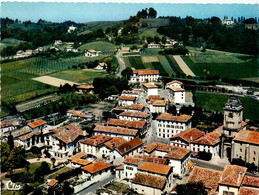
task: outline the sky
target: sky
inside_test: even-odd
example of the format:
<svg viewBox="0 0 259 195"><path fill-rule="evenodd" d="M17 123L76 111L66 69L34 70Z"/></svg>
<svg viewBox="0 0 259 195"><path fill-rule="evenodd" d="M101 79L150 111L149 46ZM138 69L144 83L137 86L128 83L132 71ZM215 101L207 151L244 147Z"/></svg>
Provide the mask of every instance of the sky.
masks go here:
<svg viewBox="0 0 259 195"><path fill-rule="evenodd" d="M242 16L247 18L252 17L259 17L259 4L166 4L158 3L154 4L134 3L95 3L79 2L75 3L53 2L2 2L1 7L1 17L8 17L12 19L18 19L22 21L29 20L36 22L41 18L41 19L54 22L62 22L67 20L71 20L79 23L94 21L111 21L128 19L132 15L136 15L137 12L142 9L152 7L157 10L159 16L179 16L181 17L192 16L196 18L206 18L216 16L222 19L225 16L237 18L237 17Z"/></svg>

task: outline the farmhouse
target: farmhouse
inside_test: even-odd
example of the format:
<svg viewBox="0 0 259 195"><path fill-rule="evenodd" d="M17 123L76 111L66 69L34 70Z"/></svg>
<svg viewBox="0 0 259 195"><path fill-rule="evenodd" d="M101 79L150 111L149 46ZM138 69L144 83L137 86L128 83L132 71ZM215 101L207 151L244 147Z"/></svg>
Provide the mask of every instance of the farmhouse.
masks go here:
<svg viewBox="0 0 259 195"><path fill-rule="evenodd" d="M136 101L136 97L134 96L128 96L122 95L119 99L118 105L119 104L121 106L125 106L134 104Z"/></svg>
<svg viewBox="0 0 259 195"><path fill-rule="evenodd" d="M135 112L129 111L124 111L126 112L122 112L119 116L119 119L123 120L138 121L143 120L149 123L151 122L151 114L149 114L146 112L141 112L133 111Z"/></svg>
<svg viewBox="0 0 259 195"><path fill-rule="evenodd" d="M123 128L121 127L107 126L97 125L93 130L95 135L101 134L102 135L106 135L112 137L119 137L119 136L124 138L124 139L129 141L130 140L134 138L139 134L138 130L134 129Z"/></svg>
<svg viewBox="0 0 259 195"><path fill-rule="evenodd" d="M235 158L239 158L243 160L248 163L255 163L256 166L259 166L258 164L259 160L259 152L258 154L259 148L259 132L255 131L242 130L238 132L235 137L232 141L232 153L231 159Z"/></svg>
<svg viewBox="0 0 259 195"><path fill-rule="evenodd" d="M158 95L158 87L155 85L151 83L147 83L143 84L143 89L145 93L147 96L154 95Z"/></svg>
<svg viewBox="0 0 259 195"><path fill-rule="evenodd" d="M107 64L103 62L101 63L100 63L94 68L97 70L102 70L107 68Z"/></svg>
<svg viewBox="0 0 259 195"><path fill-rule="evenodd" d="M183 83L179 81L175 80L167 83L166 84L166 88L174 87L178 87L182 88L183 87Z"/></svg>
<svg viewBox="0 0 259 195"><path fill-rule="evenodd" d="M125 106L125 111L131 111L144 112L146 107L146 105L142 104L133 104Z"/></svg>
<svg viewBox="0 0 259 195"><path fill-rule="evenodd" d="M91 85L85 83L83 84L82 84L76 87L78 92L83 94L92 93L93 93L94 87L95 86Z"/></svg>
<svg viewBox="0 0 259 195"><path fill-rule="evenodd" d="M159 71L157 70L144 69L140 70L139 68L139 70L133 69L133 75L131 77L130 82L151 82L158 81L159 77Z"/></svg>
<svg viewBox="0 0 259 195"><path fill-rule="evenodd" d="M185 90L179 87L178 87L173 86L168 88L169 90L169 99L174 103L185 103Z"/></svg>
<svg viewBox="0 0 259 195"><path fill-rule="evenodd" d="M99 55L99 53L97 51L93 50L86 50L85 52L85 56L90 57L100 56Z"/></svg>
<svg viewBox="0 0 259 195"><path fill-rule="evenodd" d="M153 101L150 105L150 112L153 113L163 113L167 112L169 106L168 105L168 100L157 100Z"/></svg>
<svg viewBox="0 0 259 195"><path fill-rule="evenodd" d="M156 132L158 137L161 138L169 138L179 133L188 129L191 129L191 122L192 116L188 115L173 116L172 114L166 113L162 113L162 114L158 116L156 120L157 122Z"/></svg>
<svg viewBox="0 0 259 195"><path fill-rule="evenodd" d="M17 142L21 145L22 145L24 149L29 149L33 146L37 146L40 147L44 146L44 141L42 139L42 135L40 131L38 130L36 131L34 131L19 137L18 136Z"/></svg>

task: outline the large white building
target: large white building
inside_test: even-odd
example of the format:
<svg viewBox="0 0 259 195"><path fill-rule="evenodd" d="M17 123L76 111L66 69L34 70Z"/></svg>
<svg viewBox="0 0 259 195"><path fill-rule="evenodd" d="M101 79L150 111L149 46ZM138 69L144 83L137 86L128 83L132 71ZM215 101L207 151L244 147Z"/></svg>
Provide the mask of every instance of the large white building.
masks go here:
<svg viewBox="0 0 259 195"><path fill-rule="evenodd" d="M147 96L154 95L158 95L158 87L155 85L151 83L147 83L143 84L143 89L145 93Z"/></svg>
<svg viewBox="0 0 259 195"><path fill-rule="evenodd" d="M141 112L145 112L146 108L146 105L142 104L133 104L125 106L125 111L132 111L135 112L133 111Z"/></svg>
<svg viewBox="0 0 259 195"><path fill-rule="evenodd" d="M168 100L154 100L156 101L152 101L150 104L150 112L153 113L166 113L169 107L168 102Z"/></svg>
<svg viewBox="0 0 259 195"><path fill-rule="evenodd" d="M178 87L182 88L183 87L183 83L179 81L175 80L167 83L166 84L166 88L174 87Z"/></svg>
<svg viewBox="0 0 259 195"><path fill-rule="evenodd" d="M123 96L120 96L118 103L118 105L123 106L131 105L132 104L136 103L136 97L134 96L127 96L121 95Z"/></svg>
<svg viewBox="0 0 259 195"><path fill-rule="evenodd" d="M150 114L146 112L141 112L133 111L135 112L128 111L124 111L126 112L122 112L119 116L119 119L123 120L138 121L143 120L147 122L148 123L150 123L152 119L151 114Z"/></svg>
<svg viewBox="0 0 259 195"><path fill-rule="evenodd" d="M188 115L173 116L172 114L167 113L163 113L157 117L156 120L156 129L157 137L160 138L169 138L188 129L191 129L191 122L192 116Z"/></svg>
<svg viewBox="0 0 259 195"><path fill-rule="evenodd" d="M185 90L183 88L177 87L172 86L172 87L167 88L169 89L169 98L172 103L185 103Z"/></svg>
<svg viewBox="0 0 259 195"><path fill-rule="evenodd" d="M158 81L159 77L159 71L157 70L144 69L140 70L133 69L133 75L131 77L130 81L133 82L151 82Z"/></svg>
<svg viewBox="0 0 259 195"><path fill-rule="evenodd" d="M121 94L121 96L133 96L137 98L138 98L139 94L138 91L131 90L133 91L129 90L123 90Z"/></svg>

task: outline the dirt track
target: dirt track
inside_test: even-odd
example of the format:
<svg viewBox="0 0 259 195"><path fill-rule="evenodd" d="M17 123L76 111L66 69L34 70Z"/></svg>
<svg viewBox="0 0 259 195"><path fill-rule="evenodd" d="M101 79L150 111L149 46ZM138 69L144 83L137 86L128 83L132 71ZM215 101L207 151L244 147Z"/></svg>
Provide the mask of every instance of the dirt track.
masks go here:
<svg viewBox="0 0 259 195"><path fill-rule="evenodd" d="M195 75L185 62L182 60L181 56L177 55L175 55L173 56L175 60L184 73L188 76L189 75L195 77Z"/></svg>

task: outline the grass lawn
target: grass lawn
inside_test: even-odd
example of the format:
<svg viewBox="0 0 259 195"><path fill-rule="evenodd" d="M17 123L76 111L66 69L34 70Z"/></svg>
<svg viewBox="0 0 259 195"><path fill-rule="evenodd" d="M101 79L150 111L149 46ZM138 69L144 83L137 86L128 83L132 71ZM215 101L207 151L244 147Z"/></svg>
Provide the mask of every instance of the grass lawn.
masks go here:
<svg viewBox="0 0 259 195"><path fill-rule="evenodd" d="M161 38L164 36L162 35L157 32L157 28L149 28L151 29L146 29L139 34L140 39L141 38L145 36L146 37L150 36L153 37L157 36Z"/></svg>
<svg viewBox="0 0 259 195"><path fill-rule="evenodd" d="M86 69L69 69L71 70L67 70L51 74L48 76L52 76L58 78L80 83L94 81L92 80L96 77L104 77L109 74L107 74L106 70L102 70Z"/></svg>
<svg viewBox="0 0 259 195"><path fill-rule="evenodd" d="M126 67L131 67L131 65L129 61L128 57L122 57L123 62L124 62Z"/></svg>
<svg viewBox="0 0 259 195"><path fill-rule="evenodd" d="M222 78L226 78L237 79L253 77L258 77L258 71L259 69L258 60L254 62L233 63L195 63L187 56L182 56L182 58L194 73L195 75L200 76L207 76L206 72L210 71L210 76L219 76Z"/></svg>
<svg viewBox="0 0 259 195"><path fill-rule="evenodd" d="M32 163L28 166L30 166L29 173L33 174L37 168L41 165L42 162L34 162L36 163ZM15 173L26 172L26 170L24 167L23 169L15 171L13 172ZM48 164L51 168L51 164L49 163Z"/></svg>
<svg viewBox="0 0 259 195"><path fill-rule="evenodd" d="M140 56L131 56L129 57L128 58L130 63L132 67L134 67L136 69L145 69L145 67Z"/></svg>
<svg viewBox="0 0 259 195"><path fill-rule="evenodd" d="M228 95L218 94L208 93L204 93L198 92L196 93L197 99L196 106L204 108L206 110L223 112L223 109L228 99ZM245 119L250 119L251 121L258 120L259 116L259 102L256 100L249 97L239 97L239 98L242 103L244 108L243 113Z"/></svg>
<svg viewBox="0 0 259 195"><path fill-rule="evenodd" d="M48 176L48 178L55 178L62 173L68 172L69 171L73 169L68 167L64 167L62 168Z"/></svg>
<svg viewBox="0 0 259 195"><path fill-rule="evenodd" d="M116 52L116 51L118 47L115 45L111 43L102 41L99 41L95 42L91 42L80 46L78 49L81 51L92 49L97 50L95 51L100 51L104 54L108 54L111 53Z"/></svg>
<svg viewBox="0 0 259 195"><path fill-rule="evenodd" d="M26 153L26 157L27 161L28 159L32 159L37 158L37 155L30 152L28 153Z"/></svg>
<svg viewBox="0 0 259 195"><path fill-rule="evenodd" d="M149 56L158 55L158 52L164 50L162 49L152 48L148 48L144 50L145 51L141 53L141 55L146 56L146 55Z"/></svg>

